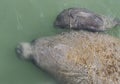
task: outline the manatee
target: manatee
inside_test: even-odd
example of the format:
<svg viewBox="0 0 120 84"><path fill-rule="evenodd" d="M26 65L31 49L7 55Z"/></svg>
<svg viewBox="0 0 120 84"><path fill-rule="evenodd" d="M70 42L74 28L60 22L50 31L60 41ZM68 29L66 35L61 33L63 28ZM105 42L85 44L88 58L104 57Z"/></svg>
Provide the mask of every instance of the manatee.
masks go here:
<svg viewBox="0 0 120 84"><path fill-rule="evenodd" d="M54 23L55 28L56 27L63 28L67 28L77 30L82 30L80 29L85 30L86 30L95 32L104 31L117 26L120 25L120 20L117 18L108 17L104 15L97 14L93 12L88 10L89 9L83 8L67 8L69 9L65 9L59 14L58 15Z"/></svg>
<svg viewBox="0 0 120 84"><path fill-rule="evenodd" d="M85 31L81 31L75 32L76 31L73 31L69 32L65 32L61 34L54 36L39 38L30 43L26 42L22 42L16 46L16 51L19 57L25 60L29 60L34 62L34 64L38 66L41 70L43 70L51 75L51 77L55 78L58 83L63 84L120 84L120 39L116 38L106 34L96 33L89 32Z"/></svg>

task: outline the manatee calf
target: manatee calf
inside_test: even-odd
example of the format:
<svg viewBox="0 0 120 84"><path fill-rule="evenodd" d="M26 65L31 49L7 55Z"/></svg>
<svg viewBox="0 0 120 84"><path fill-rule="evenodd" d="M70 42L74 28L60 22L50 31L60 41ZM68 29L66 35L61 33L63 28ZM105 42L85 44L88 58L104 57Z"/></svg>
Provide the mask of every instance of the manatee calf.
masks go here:
<svg viewBox="0 0 120 84"><path fill-rule="evenodd" d="M116 18L112 18L102 15L97 14L88 10L89 9L81 8L68 8L70 9L66 9L61 12L57 17L54 23L54 26L62 28L68 28L78 30L80 29L92 31L103 31L114 27L118 25L120 25L120 20Z"/></svg>
<svg viewBox="0 0 120 84"><path fill-rule="evenodd" d="M16 50L20 57L24 59L31 60L33 60L38 67L43 70L47 72L57 79L60 83L61 84L120 84L120 39L118 39L108 35L81 31L77 32L72 31L69 33L65 33L55 36L37 39L34 42L30 43L21 43L17 46Z"/></svg>

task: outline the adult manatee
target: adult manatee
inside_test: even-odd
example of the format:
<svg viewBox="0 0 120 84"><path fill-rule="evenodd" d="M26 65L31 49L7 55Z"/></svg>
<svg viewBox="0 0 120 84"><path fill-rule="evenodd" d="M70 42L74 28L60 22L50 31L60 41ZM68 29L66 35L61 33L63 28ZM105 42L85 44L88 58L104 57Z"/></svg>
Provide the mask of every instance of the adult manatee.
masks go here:
<svg viewBox="0 0 120 84"><path fill-rule="evenodd" d="M64 10L57 16L57 17L54 23L54 26L62 28L66 28L78 30L80 29L92 31L104 31L108 29L112 28L118 25L120 25L120 20L116 18L113 18L102 15L100 15L88 10L89 9L83 8L69 8Z"/></svg>
<svg viewBox="0 0 120 84"><path fill-rule="evenodd" d="M77 32L72 31L68 33L66 32L59 35L54 36L50 37L36 39L36 40L30 43L21 43L17 46L16 50L19 55L21 58L29 60L33 60L38 67L47 72L57 79L59 82L60 80L60 84L120 84L120 39L104 34L93 33L89 32L85 32L81 31Z"/></svg>

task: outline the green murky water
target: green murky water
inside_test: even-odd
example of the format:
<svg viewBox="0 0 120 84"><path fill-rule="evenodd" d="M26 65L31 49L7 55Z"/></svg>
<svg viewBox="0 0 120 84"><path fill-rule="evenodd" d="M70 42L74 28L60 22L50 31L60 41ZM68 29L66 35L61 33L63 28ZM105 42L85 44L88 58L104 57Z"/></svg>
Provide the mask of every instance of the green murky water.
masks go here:
<svg viewBox="0 0 120 84"><path fill-rule="evenodd" d="M56 29L55 29L52 24L57 14L62 10L66 8L73 7L84 7L96 12L99 13L109 16L115 17L119 17L120 19L120 9L119 4L120 6L120 0L0 0L0 84L57 84L51 77L37 68L31 63L26 61L23 61L17 58L17 55L16 55L14 50L16 45L20 42L23 41L30 41L35 38L40 37L52 35L57 33L61 31ZM117 37L120 37L120 27L110 30L108 33Z"/></svg>

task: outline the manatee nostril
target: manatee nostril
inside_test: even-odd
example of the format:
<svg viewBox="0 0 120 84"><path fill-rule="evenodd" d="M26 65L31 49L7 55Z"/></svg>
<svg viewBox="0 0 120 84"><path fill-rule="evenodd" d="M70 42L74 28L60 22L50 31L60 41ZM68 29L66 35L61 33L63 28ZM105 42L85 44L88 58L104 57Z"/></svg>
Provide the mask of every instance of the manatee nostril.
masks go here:
<svg viewBox="0 0 120 84"><path fill-rule="evenodd" d="M23 52L23 50L21 49L23 49L21 45L18 45L15 50L17 54L22 54Z"/></svg>

